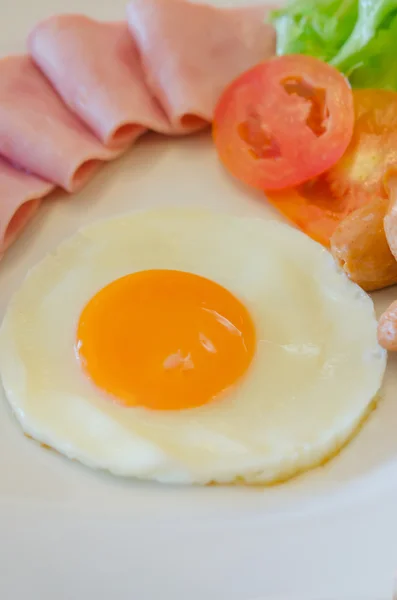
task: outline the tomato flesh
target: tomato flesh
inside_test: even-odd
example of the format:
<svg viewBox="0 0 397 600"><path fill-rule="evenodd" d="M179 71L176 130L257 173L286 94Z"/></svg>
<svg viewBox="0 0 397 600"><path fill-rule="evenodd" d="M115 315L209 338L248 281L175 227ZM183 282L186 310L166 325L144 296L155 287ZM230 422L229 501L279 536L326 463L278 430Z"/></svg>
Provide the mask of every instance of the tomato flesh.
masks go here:
<svg viewBox="0 0 397 600"><path fill-rule="evenodd" d="M225 90L218 103L214 114L213 136L220 159L232 174L250 186L264 190L278 190L297 185L324 172L337 162L346 150L352 136L354 117L352 92L348 83L342 74L333 67L313 57L301 55L286 55L261 63L238 78Z"/></svg>
<svg viewBox="0 0 397 600"><path fill-rule="evenodd" d="M343 157L327 172L293 189L284 190L278 193L267 193L267 198L276 208L312 238L327 246L335 230L341 221L355 210L365 205L377 197L387 197L384 182L387 172L397 165L397 92L382 90L355 90L353 94L355 114L355 121L352 139Z"/></svg>
<svg viewBox="0 0 397 600"><path fill-rule="evenodd" d="M351 142L344 156L329 172L327 178L336 197L350 198L361 204L378 195L385 195L384 180L385 174L390 167L397 163L397 93L385 90L357 90L353 93L355 112L355 124Z"/></svg>

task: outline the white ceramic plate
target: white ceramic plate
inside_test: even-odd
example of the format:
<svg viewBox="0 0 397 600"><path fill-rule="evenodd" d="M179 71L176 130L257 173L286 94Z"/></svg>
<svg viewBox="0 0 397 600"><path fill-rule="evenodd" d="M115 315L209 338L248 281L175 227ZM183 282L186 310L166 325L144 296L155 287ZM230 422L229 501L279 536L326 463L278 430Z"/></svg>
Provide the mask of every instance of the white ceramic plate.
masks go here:
<svg viewBox="0 0 397 600"><path fill-rule="evenodd" d="M390 600L397 560L397 361L390 359L382 403L356 439L330 464L284 485L267 489L219 488L175 488L124 481L90 471L42 449L22 435L0 392L0 598L6 600L32 599L43 600L169 600L296 600ZM219 166L208 133L195 137L173 141L153 135L146 136L124 157L105 168L81 194L49 200L0 265L0 319L12 292L18 287L28 269L62 240L93 219L137 208L172 205L198 205L236 214L277 218L263 197L235 184ZM115 19L123 16L124 0L113 0L101 3L96 0L17 0L8 4L1 0L0 53L22 51L28 31L38 19L56 12L82 12L102 18ZM379 313L397 293L393 290L377 294L375 300ZM211 0L218 4L231 4L225 0Z"/></svg>

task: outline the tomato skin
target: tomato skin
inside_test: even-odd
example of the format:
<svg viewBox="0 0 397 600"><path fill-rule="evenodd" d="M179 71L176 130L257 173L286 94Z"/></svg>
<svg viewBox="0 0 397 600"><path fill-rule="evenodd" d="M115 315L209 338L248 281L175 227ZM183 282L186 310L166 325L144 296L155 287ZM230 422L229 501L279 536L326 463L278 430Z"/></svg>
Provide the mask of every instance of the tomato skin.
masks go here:
<svg viewBox="0 0 397 600"><path fill-rule="evenodd" d="M353 91L355 121L352 139L343 157L330 169L320 176L298 187L275 193L267 193L268 200L285 216L311 237L325 246L329 246L331 237L341 221L353 212L378 198L387 198L388 194L385 185L385 178L390 171L397 170L397 92L365 89Z"/></svg>
<svg viewBox="0 0 397 600"><path fill-rule="evenodd" d="M232 174L250 186L264 190L279 190L297 185L324 172L339 160L349 144L353 132L354 115L352 91L345 77L333 67L313 57L301 55L286 55L263 62L239 77L224 91L215 110L213 129L213 138L221 161Z"/></svg>

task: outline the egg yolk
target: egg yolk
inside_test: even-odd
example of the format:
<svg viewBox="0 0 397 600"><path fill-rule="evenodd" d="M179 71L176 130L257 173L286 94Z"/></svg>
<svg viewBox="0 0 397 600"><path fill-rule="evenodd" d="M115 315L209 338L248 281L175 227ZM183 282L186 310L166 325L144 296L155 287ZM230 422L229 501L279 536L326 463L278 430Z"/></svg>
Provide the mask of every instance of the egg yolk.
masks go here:
<svg viewBox="0 0 397 600"><path fill-rule="evenodd" d="M148 270L131 274L114 281L98 292L86 305L80 317L77 330L76 353L86 374L95 384L121 404L129 407L137 406L161 410L188 409L206 404L235 383L246 371L252 360L256 346L255 329L248 311L236 297L215 282L187 272L164 270Z"/></svg>

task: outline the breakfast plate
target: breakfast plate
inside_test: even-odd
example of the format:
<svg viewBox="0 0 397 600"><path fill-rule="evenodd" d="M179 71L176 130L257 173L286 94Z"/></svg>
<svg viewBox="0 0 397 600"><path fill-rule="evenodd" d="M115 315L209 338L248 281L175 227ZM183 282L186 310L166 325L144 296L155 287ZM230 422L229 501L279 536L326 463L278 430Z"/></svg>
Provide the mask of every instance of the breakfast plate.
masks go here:
<svg viewBox="0 0 397 600"><path fill-rule="evenodd" d="M282 484L269 487L224 486L188 487L133 481L89 470L22 436L12 412L0 391L0 597L15 600L25 597L43 600L78 598L157 599L300 600L386 600L391 597L397 564L397 537L395 533L395 508L397 500L397 405L395 400L397 381L397 359L390 356L379 405L347 447L322 466ZM261 193L248 189L228 177L220 164L208 131L183 138L172 139L151 133L138 140L131 151L104 167L84 189L70 198L59 192L43 203L41 210L5 255L0 265L0 319L4 316L10 298L20 286L27 272L63 241L94 221L135 210L177 208L205 209L220 214L282 221ZM2 17L0 48L3 55L21 51L32 24L51 14L82 12L101 19L123 18L125 0L102 4L89 0L38 0L34 3L16 0ZM372 294L378 316L390 305L396 292L388 290ZM211 0L216 5L244 4L244 0ZM59 320L67 306L59 305Z"/></svg>

